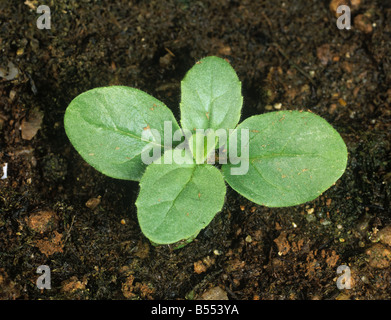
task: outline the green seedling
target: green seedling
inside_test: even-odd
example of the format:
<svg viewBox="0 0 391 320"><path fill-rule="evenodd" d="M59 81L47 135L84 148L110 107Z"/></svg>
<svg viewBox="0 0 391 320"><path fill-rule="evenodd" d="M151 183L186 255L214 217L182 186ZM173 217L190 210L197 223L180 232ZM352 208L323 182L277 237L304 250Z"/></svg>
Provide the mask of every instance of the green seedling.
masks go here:
<svg viewBox="0 0 391 320"><path fill-rule="evenodd" d="M222 208L225 200L226 182L240 194L257 204L270 207L284 207L297 205L313 200L334 184L344 173L347 163L347 148L342 138L326 120L310 112L298 111L287 111L271 112L250 117L239 124L243 99L241 93L241 84L235 71L226 60L216 57L206 57L198 62L190 69L181 83L180 126L169 108L160 101L140 90L123 86L115 86L98 88L82 93L71 102L65 113L65 130L73 146L86 161L99 171L113 178L140 181L140 191L136 202L138 219L142 232L153 244L189 243L204 229Z"/></svg>

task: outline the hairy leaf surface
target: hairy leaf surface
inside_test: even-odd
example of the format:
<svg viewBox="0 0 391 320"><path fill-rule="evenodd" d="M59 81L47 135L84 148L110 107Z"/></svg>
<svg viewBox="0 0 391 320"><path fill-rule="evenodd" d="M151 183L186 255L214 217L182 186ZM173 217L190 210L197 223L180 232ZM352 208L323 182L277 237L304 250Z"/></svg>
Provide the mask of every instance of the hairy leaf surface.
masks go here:
<svg viewBox="0 0 391 320"><path fill-rule="evenodd" d="M181 101L180 105L181 113L181 124L183 128L195 132L195 129L234 129L239 122L243 99L241 93L241 84L235 71L228 62L223 59L212 56L201 60L190 69L181 83Z"/></svg>
<svg viewBox="0 0 391 320"><path fill-rule="evenodd" d="M162 147L164 139L164 121L171 121L173 132L179 128L178 124L172 113L163 103L144 92L133 88L121 86L112 86L93 89L79 95L71 102L66 111L64 121L66 133L74 147L85 160L97 170L113 178L132 180L140 180L146 166L141 159L141 153L144 147L151 144ZM147 130L151 131L148 139L142 137L142 133ZM152 134L151 128L156 129L160 135Z"/></svg>
<svg viewBox="0 0 391 320"><path fill-rule="evenodd" d="M192 156L189 151L188 160L185 164L177 165L174 160L172 164L163 164L164 160L159 164L154 163L148 166L140 182L140 192L136 202L139 222L143 234L155 244L168 244L191 238L208 225L214 217L222 208L224 201L226 189L222 174L218 169L208 164L198 165L193 162Z"/></svg>
<svg viewBox="0 0 391 320"><path fill-rule="evenodd" d="M221 167L226 180L232 188L255 203L271 207L282 207L296 205L315 199L337 181L345 171L347 160L347 149L343 140L336 130L324 119L312 113L295 111L281 111L268 113L251 117L239 125L237 129L238 137L237 142L241 143L240 134L241 129L249 129L249 140L246 146L249 150L249 157L242 157L241 161L248 161L249 169L246 175L231 175L231 169L240 165L227 164ZM239 145L239 152L243 146ZM237 156L241 156L240 151Z"/></svg>

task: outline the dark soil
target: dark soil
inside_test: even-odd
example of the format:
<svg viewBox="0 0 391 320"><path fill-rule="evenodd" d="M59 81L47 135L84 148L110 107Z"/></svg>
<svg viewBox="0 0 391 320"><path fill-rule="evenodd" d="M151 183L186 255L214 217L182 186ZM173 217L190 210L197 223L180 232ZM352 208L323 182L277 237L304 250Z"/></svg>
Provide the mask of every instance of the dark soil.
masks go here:
<svg viewBox="0 0 391 320"><path fill-rule="evenodd" d="M329 0L297 1L199 1L177 0L166 1L84 0L46 1L51 10L52 30L41 30L36 27L38 1L0 1L0 67L6 71L11 62L18 70L18 76L12 79L0 78L0 165L8 164L8 178L0 180L0 299L194 299L217 285L232 299L386 299L391 297L391 258L387 240L376 244L378 232L391 224L391 1L353 1L351 30L339 30ZM180 82L186 72L197 60L209 54L229 59L242 81L244 101L242 118L276 109L307 109L326 118L341 134L348 146L349 158L347 171L336 184L315 201L291 208L273 209L255 205L229 188L223 210L195 241L176 251L169 246L153 247L139 230L134 203L138 192L138 183L109 179L86 164L72 147L64 132L63 117L66 107L75 96L94 87L118 84L139 88L165 102L179 116ZM339 290L337 286L337 267L348 264L352 277L352 289ZM39 265L48 265L51 270L51 290L38 290L36 284ZM25 139L28 132L33 138Z"/></svg>

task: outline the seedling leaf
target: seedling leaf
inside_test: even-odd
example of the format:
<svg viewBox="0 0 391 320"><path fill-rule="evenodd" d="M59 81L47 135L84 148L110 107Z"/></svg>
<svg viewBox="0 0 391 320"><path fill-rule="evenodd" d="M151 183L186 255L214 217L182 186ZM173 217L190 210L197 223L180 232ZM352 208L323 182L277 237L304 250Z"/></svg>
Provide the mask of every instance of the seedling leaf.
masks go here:
<svg viewBox="0 0 391 320"><path fill-rule="evenodd" d="M249 151L248 159L241 158L242 161L249 161L249 169L246 175L231 175L231 168L239 165L223 164L222 170L226 180L232 188L255 203L271 207L281 207L297 205L314 199L334 184L344 172L347 164L347 148L342 138L326 120L312 113L295 111L281 111L268 113L251 117L239 125L237 129L238 136L237 140L240 144L240 129L248 129L250 134L248 143Z"/></svg>
<svg viewBox="0 0 391 320"><path fill-rule="evenodd" d="M212 56L201 60L190 69L181 83L181 101L180 105L181 115L181 124L183 128L193 132L197 129L234 129L239 122L243 99L241 93L241 84L235 71L228 62L223 59Z"/></svg>
<svg viewBox="0 0 391 320"><path fill-rule="evenodd" d="M92 89L79 95L71 102L66 111L64 121L66 133L74 147L84 159L97 170L113 178L129 180L140 180L146 166L141 159L141 153L144 147L152 143L158 146L162 146L164 137L164 121L171 121L173 133L179 127L172 113L163 103L144 92L133 88L121 86L112 86ZM156 129L160 135L151 134L149 140L142 137L142 131Z"/></svg>
<svg viewBox="0 0 391 320"><path fill-rule="evenodd" d="M195 164L189 152L190 163L180 165L176 164L159 164L153 163L148 166L140 182L140 192L136 202L139 224L144 235L156 244L169 244L194 237L197 233L208 225L216 214L222 209L226 191L224 180L220 170L208 164L200 165Z"/></svg>

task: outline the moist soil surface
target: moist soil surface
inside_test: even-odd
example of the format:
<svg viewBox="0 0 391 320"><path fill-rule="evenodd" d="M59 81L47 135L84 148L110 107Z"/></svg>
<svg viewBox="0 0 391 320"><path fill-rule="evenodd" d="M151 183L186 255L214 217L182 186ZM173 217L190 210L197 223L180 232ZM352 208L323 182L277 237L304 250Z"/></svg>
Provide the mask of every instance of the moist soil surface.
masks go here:
<svg viewBox="0 0 391 320"><path fill-rule="evenodd" d="M391 295L391 227L391 2L362 0L347 2L351 9L351 29L337 28L336 8L339 1L194 1L182 0L160 1L47 0L51 16L51 29L38 29L36 20L43 14L37 13L38 1L0 1L0 166L0 299L231 299L236 300L289 299L389 299ZM135 202L138 192L138 182L116 180L105 176L88 165L73 148L64 132L63 115L70 101L80 93L99 86L124 85L144 90L164 102L179 120L180 82L186 72L196 61L211 54L227 59L238 73L244 98L242 120L252 115L279 110L308 110L325 118L343 137L349 152L348 169L338 182L317 199L302 205L286 208L269 208L254 204L228 188L224 208L192 243L177 251L171 246L153 246L141 233L137 220ZM39 275L36 268L45 264L51 269L51 290L38 290L36 283Z"/></svg>

